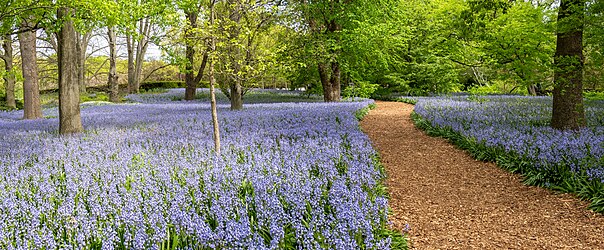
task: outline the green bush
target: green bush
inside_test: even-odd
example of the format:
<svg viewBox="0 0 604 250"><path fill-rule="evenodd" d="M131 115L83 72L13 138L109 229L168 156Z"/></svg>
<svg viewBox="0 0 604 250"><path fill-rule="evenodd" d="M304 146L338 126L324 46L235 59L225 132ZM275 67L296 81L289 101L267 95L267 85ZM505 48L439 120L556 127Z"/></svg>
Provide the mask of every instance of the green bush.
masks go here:
<svg viewBox="0 0 604 250"><path fill-rule="evenodd" d="M370 98L374 92L378 89L379 85L377 84L372 84L368 82L364 81L358 81L355 85L349 86L344 89L343 94L346 97L353 97Z"/></svg>
<svg viewBox="0 0 604 250"><path fill-rule="evenodd" d="M181 88L185 88L186 86L184 81L155 81L153 82L145 82L141 83L140 88L141 90L146 91L150 90L151 89L160 89Z"/></svg>
<svg viewBox="0 0 604 250"><path fill-rule="evenodd" d="M589 92L584 92L584 97L589 100L604 100L604 92L588 91Z"/></svg>
<svg viewBox="0 0 604 250"><path fill-rule="evenodd" d="M109 98L107 94L103 92L93 92L95 93L91 93L80 95L80 102L99 101L109 101Z"/></svg>
<svg viewBox="0 0 604 250"><path fill-rule="evenodd" d="M4 94L0 94L0 110L12 110L8 108L6 104L6 95ZM16 108L19 109L23 109L23 100L21 99L16 99Z"/></svg>

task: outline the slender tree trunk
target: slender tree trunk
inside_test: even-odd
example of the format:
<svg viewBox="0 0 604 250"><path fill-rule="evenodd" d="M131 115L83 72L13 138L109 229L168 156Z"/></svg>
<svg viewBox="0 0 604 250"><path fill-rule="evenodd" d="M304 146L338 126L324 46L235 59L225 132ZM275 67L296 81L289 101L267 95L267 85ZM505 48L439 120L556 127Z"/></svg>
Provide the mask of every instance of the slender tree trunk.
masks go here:
<svg viewBox="0 0 604 250"><path fill-rule="evenodd" d="M241 84L239 80L236 80L231 84L230 89L231 110L242 110L243 108L243 99L242 101L243 93L243 89Z"/></svg>
<svg viewBox="0 0 604 250"><path fill-rule="evenodd" d="M585 0L562 0L559 8L556 52L554 59L555 67L553 98L553 108L551 126L556 129L565 130L575 130L585 126L586 122L584 110L582 90L583 70L584 63L582 38L583 32L584 12Z"/></svg>
<svg viewBox="0 0 604 250"><path fill-rule="evenodd" d="M144 61L144 57L148 46L148 41L150 33L150 21L148 18L140 21L140 31L142 36L140 40L138 41L137 45L137 49L135 65L135 71L134 78L135 88L138 89L140 88L140 82L142 73L142 69Z"/></svg>
<svg viewBox="0 0 604 250"><path fill-rule="evenodd" d="M86 50L88 46L91 34L89 33L82 34L76 33L76 51L77 55L76 60L78 68L77 71L77 80L79 85L79 89L81 93L86 93Z"/></svg>
<svg viewBox="0 0 604 250"><path fill-rule="evenodd" d="M532 96L536 96L537 95L536 86L532 84L530 84L527 88L528 93Z"/></svg>
<svg viewBox="0 0 604 250"><path fill-rule="evenodd" d="M189 25L185 32L186 40L185 42L186 44L185 52L187 61L185 71L186 69L185 76L186 89L185 94L185 100L193 100L195 99L197 84L195 81L195 74L193 70L194 57L195 53L194 44L192 40L194 39L192 33L195 28L197 28L197 13L193 12L187 12L186 15Z"/></svg>
<svg viewBox="0 0 604 250"><path fill-rule="evenodd" d="M57 12L57 16L59 20L64 20L61 28L58 33L58 47L59 83L59 130L60 134L68 134L79 133L83 131L83 127L81 121L79 101L79 95L78 72L77 58L79 55L76 47L77 39L73 21L64 17L72 14L72 11L66 8L60 8Z"/></svg>
<svg viewBox="0 0 604 250"><path fill-rule="evenodd" d="M215 82L216 84L214 73L214 69L213 58L209 58L209 71L208 75L209 75L210 86L211 106L212 119L213 127L213 136L215 147L215 152L218 157L221 153L219 125L218 121L216 100L215 93ZM214 25L214 6L213 1L210 5L210 25ZM210 45L210 53L213 55L216 49L214 35L212 34Z"/></svg>
<svg viewBox="0 0 604 250"><path fill-rule="evenodd" d="M126 38L127 44L128 65L127 69L128 81L128 93L132 94L140 92L138 88L136 88L135 80L134 75L135 77L134 55L134 40L132 36L127 34Z"/></svg>
<svg viewBox="0 0 604 250"><path fill-rule="evenodd" d="M38 79L38 73L36 55L36 31L25 31L27 32L22 32L18 35L20 44L20 48L22 60L22 72L24 79L23 83L24 99L24 119L35 119L42 118L42 113L41 109ZM28 21L24 21L22 24L23 27L29 27Z"/></svg>
<svg viewBox="0 0 604 250"><path fill-rule="evenodd" d="M109 58L110 66L108 78L109 100L112 102L119 102L119 88L117 71L116 66L117 57L116 42L116 36L115 31L113 27L108 27L108 35L110 54Z"/></svg>
<svg viewBox="0 0 604 250"><path fill-rule="evenodd" d="M16 80L15 79L15 75L13 69L13 58L12 37L9 35L5 35L4 37L2 46L5 54L1 56L4 62L6 74L4 75L5 89L6 99L5 97L6 104L9 109L15 109L16 107L15 93L14 89Z"/></svg>

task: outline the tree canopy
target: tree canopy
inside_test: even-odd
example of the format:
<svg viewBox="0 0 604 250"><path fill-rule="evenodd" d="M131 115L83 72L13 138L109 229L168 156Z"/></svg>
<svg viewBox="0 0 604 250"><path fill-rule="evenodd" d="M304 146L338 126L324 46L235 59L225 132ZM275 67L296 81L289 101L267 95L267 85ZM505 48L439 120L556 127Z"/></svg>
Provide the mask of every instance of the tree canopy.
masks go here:
<svg viewBox="0 0 604 250"><path fill-rule="evenodd" d="M578 91L600 91L604 88L601 64L604 32L602 28L604 4L599 1L559 1L543 0L521 1L497 0L412 0L407 1L385 0L297 0L293 1L271 0L119 0L111 1L89 0L67 1L33 0L11 0L0 8L0 31L5 37L28 31L44 30L46 34L55 34L68 22L72 22L77 33L76 48L79 52L78 80L82 91L90 84L85 68L100 57L112 61L110 69L98 71L108 75L112 72L112 100L119 100L119 83L127 79L129 92L137 92L147 72L175 66L180 69L169 80L186 81L188 101L196 98L195 89L207 85L209 56L215 59L212 65L218 86L231 100L231 109L241 109L248 89L256 87L301 88L310 93L322 94L325 101L338 101L342 97L386 97L390 94L421 95L456 92L549 95L554 94L560 78L559 69L560 39L574 22L582 26L581 71L584 76ZM91 37L103 33L114 47L114 52L101 55L87 47ZM161 51L163 64L148 70L145 55L150 45ZM7 80L2 92L13 94L23 78L23 72L10 68L17 80L16 88ZM57 86L58 77L45 78L54 67L40 66L44 86ZM61 7L73 10L69 15L56 16ZM41 59L56 63L56 51ZM126 73L119 61L127 59L127 77L118 76ZM210 24L210 5L214 8L215 22ZM566 5L579 6L570 8L581 15L568 14ZM210 38L215 39L215 49L210 56ZM46 40L53 44L53 35L46 35ZM14 53L15 62L19 62L20 53Z"/></svg>

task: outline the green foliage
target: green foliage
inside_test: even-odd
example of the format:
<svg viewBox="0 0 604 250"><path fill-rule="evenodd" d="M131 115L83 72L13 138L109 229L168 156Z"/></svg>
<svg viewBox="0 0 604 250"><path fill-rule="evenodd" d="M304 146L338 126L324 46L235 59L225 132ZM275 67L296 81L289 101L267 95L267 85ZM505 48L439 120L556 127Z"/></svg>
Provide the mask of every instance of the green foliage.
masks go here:
<svg viewBox="0 0 604 250"><path fill-rule="evenodd" d="M108 102L109 100L107 93L103 92L95 92L93 93L88 93L80 95L80 102L100 101Z"/></svg>
<svg viewBox="0 0 604 250"><path fill-rule="evenodd" d="M418 99L409 97L398 97L400 98L396 98L395 101L396 101L409 104L415 105L417 103Z"/></svg>
<svg viewBox="0 0 604 250"><path fill-rule="evenodd" d="M342 93L344 97L353 97L370 98L375 91L376 91L379 86L378 84L372 84L368 82L362 81L358 81L360 82L355 82L351 85L347 86L343 91Z"/></svg>
<svg viewBox="0 0 604 250"><path fill-rule="evenodd" d="M0 94L0 110L2 110L6 111L11 110L6 104L6 97L4 93ZM23 109L23 100L21 99L16 99L16 108L19 109Z"/></svg>
<svg viewBox="0 0 604 250"><path fill-rule="evenodd" d="M524 86L546 82L553 74L552 70L553 54L555 46L555 40L554 27L551 22L544 20L551 20L555 17L552 12L546 9L533 6L531 3L520 1L508 7L507 11L486 24L486 29L492 31L483 33L484 44L483 49L484 53L490 57L488 63L500 73L498 78Z"/></svg>
<svg viewBox="0 0 604 250"><path fill-rule="evenodd" d="M397 24L395 35L385 35L396 42L384 41L373 46L378 52L388 47L392 56L388 60L391 70L377 74L376 82L388 91L378 90L378 93L388 94L392 92L422 94L455 92L468 89L485 87L496 92L524 91L530 86L535 86L540 94L551 86L553 51L555 43L555 13L549 5L534 2L498 0L478 1L448 0L404 1L394 8L400 8L389 15L393 23Z"/></svg>
<svg viewBox="0 0 604 250"><path fill-rule="evenodd" d="M505 80L493 80L491 83L483 85L475 86L468 88L467 92L474 95L480 95L499 94L503 93L508 94L521 94L525 95L528 94L526 87L520 86Z"/></svg>
<svg viewBox="0 0 604 250"><path fill-rule="evenodd" d="M586 92L584 92L584 98L588 99L589 100L604 100L604 92L588 91Z"/></svg>
<svg viewBox="0 0 604 250"><path fill-rule="evenodd" d="M376 105L377 104L373 103L365 107L356 111L355 116L359 121L363 119L369 112L371 110L376 108Z"/></svg>

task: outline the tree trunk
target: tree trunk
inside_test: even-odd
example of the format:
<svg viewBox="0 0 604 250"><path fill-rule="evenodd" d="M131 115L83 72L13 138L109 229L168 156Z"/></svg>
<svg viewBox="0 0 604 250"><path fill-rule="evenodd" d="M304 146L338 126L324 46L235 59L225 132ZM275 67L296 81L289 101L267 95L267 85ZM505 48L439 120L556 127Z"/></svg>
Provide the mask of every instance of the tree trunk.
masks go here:
<svg viewBox="0 0 604 250"><path fill-rule="evenodd" d="M186 86L185 96L185 100L193 100L195 99L197 84L194 80L195 80L195 74L193 70L194 57L195 53L194 45L192 39L194 39L192 33L195 28L197 28L197 13L193 12L187 12L186 15L189 25L185 32L186 40L185 42L186 46L186 50L185 52L187 61L186 64L185 80Z"/></svg>
<svg viewBox="0 0 604 250"><path fill-rule="evenodd" d="M5 69L6 73L3 78L5 83L5 92L6 96L5 98L6 104L9 109L15 109L16 107L15 93L14 89L16 80L15 79L15 75L13 69L13 58L12 37L9 35L5 35L4 37L2 46L5 54L1 56L4 62Z"/></svg>
<svg viewBox="0 0 604 250"><path fill-rule="evenodd" d="M116 44L116 36L115 31L113 27L108 27L108 35L110 54L109 58L110 66L108 78L109 100L112 102L119 102L119 87L117 71L116 66L117 57Z"/></svg>
<svg viewBox="0 0 604 250"><path fill-rule="evenodd" d="M217 156L219 156L221 152L219 126L217 112L217 107L215 93L215 85L216 81L215 80L214 71L213 58L209 58L209 71L208 75L209 75L211 103L211 108L213 128L213 136L215 147L215 151ZM215 46L215 40L214 35L211 36L209 52L213 55L216 49ZM214 25L214 5L212 2L210 5L210 25Z"/></svg>
<svg viewBox="0 0 604 250"><path fill-rule="evenodd" d="M77 40L73 21L65 18L73 12L66 8L60 8L57 12L57 18L63 21L63 25L58 33L58 47L59 83L59 130L60 134L68 134L79 133L83 131L83 127L81 121L79 101L79 93L77 56L79 56L76 46Z"/></svg>
<svg viewBox="0 0 604 250"><path fill-rule="evenodd" d="M530 84L527 88L528 93L532 96L536 96L537 94L536 85Z"/></svg>
<svg viewBox="0 0 604 250"><path fill-rule="evenodd" d="M551 126L556 129L565 130L575 130L585 126L586 122L584 110L582 90L583 70L584 63L582 38L583 32L584 12L583 10L585 2L581 0L562 0L559 8L556 52L554 58L555 68L553 98L553 108Z"/></svg>
<svg viewBox="0 0 604 250"><path fill-rule="evenodd" d="M127 69L128 81L128 93L133 94L138 93L140 88L136 88L135 80L134 78L135 74L134 57L134 40L132 36L131 35L127 35L126 37L127 45L128 65Z"/></svg>
<svg viewBox="0 0 604 250"><path fill-rule="evenodd" d="M22 60L22 72L24 79L23 83L24 107L24 114L23 119L35 119L42 118L42 113L41 109L38 79L38 73L36 55L36 31L25 31L18 35L20 44L20 48ZM29 27L28 21L23 21L22 26L25 28Z"/></svg>
<svg viewBox="0 0 604 250"><path fill-rule="evenodd" d="M137 42L135 38L131 42L132 47L129 50L129 68L128 66L129 83L131 83L132 89L135 91L130 93L138 93L140 88L140 82L144 60L149 41L150 29L151 22L149 18L146 18L139 21L139 32L140 38ZM131 53L134 48L134 44L136 44L136 54L132 55ZM131 55L134 59L134 61L131 65L130 60Z"/></svg>
<svg viewBox="0 0 604 250"><path fill-rule="evenodd" d="M90 33L80 34L76 32L76 41L75 45L76 49L76 55L77 53L76 60L78 69L77 70L77 81L79 85L79 89L81 93L86 93L86 50L88 46L90 38Z"/></svg>
<svg viewBox="0 0 604 250"><path fill-rule="evenodd" d="M330 67L325 63L319 63L318 66L320 78L323 89L324 101L327 102L335 102L340 101L340 88L341 74L338 62L332 62Z"/></svg>
<svg viewBox="0 0 604 250"><path fill-rule="evenodd" d="M331 90L329 93L329 101L333 101L335 102L340 101L341 97L340 98L341 80L341 72L340 67L338 62L333 62L331 63L331 67L332 73L331 71L330 86Z"/></svg>
<svg viewBox="0 0 604 250"><path fill-rule="evenodd" d="M242 99L243 93L243 89L241 84L239 80L235 80L233 84L231 84L230 88L230 92L231 110L242 110L243 108L243 103Z"/></svg>

